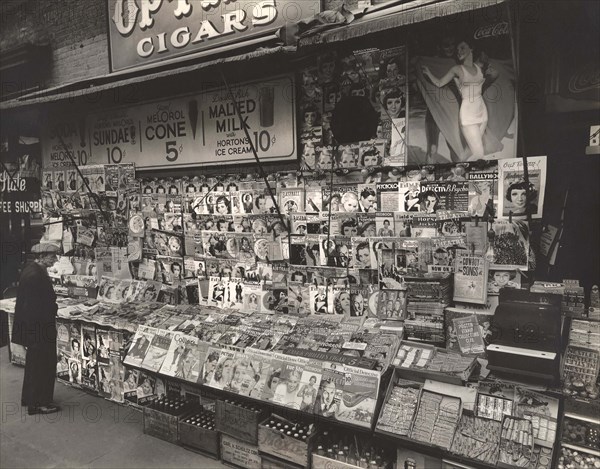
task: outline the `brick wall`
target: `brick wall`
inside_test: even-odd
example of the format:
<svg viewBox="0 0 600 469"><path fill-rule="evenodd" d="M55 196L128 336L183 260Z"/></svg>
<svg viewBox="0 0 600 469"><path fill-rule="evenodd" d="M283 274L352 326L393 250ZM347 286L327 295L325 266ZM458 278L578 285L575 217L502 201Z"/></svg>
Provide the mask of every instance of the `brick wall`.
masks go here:
<svg viewBox="0 0 600 469"><path fill-rule="evenodd" d="M0 4L0 49L4 52L23 44L49 45L51 49L49 70L40 74L44 87L51 87L83 79L105 74L109 72L109 57L107 33L107 13L106 0L3 0Z"/></svg>

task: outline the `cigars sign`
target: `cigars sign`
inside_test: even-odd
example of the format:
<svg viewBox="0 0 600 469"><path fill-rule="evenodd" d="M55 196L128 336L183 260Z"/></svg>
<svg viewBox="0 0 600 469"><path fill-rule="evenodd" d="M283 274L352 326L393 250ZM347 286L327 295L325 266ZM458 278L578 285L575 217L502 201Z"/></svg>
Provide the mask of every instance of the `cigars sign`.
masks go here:
<svg viewBox="0 0 600 469"><path fill-rule="evenodd" d="M45 168L58 169L73 166L69 153L78 165L133 163L139 168L168 168L223 164L236 164L254 162L253 146L262 162L296 159L294 84L293 76L282 76L268 80L239 84L231 87L231 92L237 104L237 109L228 91L223 88L198 94L131 107L109 110L85 116L74 116L62 121L59 116L49 115L42 141L43 163Z"/></svg>
<svg viewBox="0 0 600 469"><path fill-rule="evenodd" d="M202 50L248 39L274 32L287 22L297 22L304 18L311 17L320 11L320 0L107 0L108 6L110 46L113 71L158 62L168 58L182 56Z"/></svg>

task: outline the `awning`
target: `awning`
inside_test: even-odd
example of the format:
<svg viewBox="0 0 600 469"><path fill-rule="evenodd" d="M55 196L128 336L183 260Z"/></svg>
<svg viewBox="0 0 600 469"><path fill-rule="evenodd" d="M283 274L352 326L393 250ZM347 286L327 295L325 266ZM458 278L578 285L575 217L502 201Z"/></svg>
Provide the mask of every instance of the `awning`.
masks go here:
<svg viewBox="0 0 600 469"><path fill-rule="evenodd" d="M188 73L228 63L248 61L268 57L282 56L295 53L296 48L291 46L279 46L270 48L262 48L248 53L206 61L160 71L147 73L144 69L129 70L125 72L115 73L76 82L28 94L22 97L0 103L0 110L4 111L39 104L51 103L83 96L133 84L139 84L141 79L145 83L156 80Z"/></svg>
<svg viewBox="0 0 600 469"><path fill-rule="evenodd" d="M320 44L338 42L382 31L409 25L438 18L497 5L505 2L507 0L414 0L409 2L393 5L386 8L382 7L366 10L364 15L343 26L331 28L321 32L313 33L307 32L305 37L301 38L298 43L299 48Z"/></svg>

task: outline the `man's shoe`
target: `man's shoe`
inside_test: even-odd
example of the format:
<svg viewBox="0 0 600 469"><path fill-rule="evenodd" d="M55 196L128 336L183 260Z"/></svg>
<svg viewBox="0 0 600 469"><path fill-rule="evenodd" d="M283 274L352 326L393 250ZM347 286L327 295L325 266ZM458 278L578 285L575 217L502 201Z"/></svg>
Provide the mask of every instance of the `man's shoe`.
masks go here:
<svg viewBox="0 0 600 469"><path fill-rule="evenodd" d="M60 411L60 407L56 405L50 404L51 405L33 407L29 407L28 410L28 415L44 414L48 414L55 413L59 411Z"/></svg>

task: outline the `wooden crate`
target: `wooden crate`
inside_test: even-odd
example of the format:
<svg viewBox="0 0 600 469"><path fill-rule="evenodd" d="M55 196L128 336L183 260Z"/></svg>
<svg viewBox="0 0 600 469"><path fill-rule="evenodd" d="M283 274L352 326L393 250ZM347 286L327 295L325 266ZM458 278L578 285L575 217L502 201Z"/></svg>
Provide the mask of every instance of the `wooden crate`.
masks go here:
<svg viewBox="0 0 600 469"><path fill-rule="evenodd" d="M179 420L178 437L179 443L183 446L197 450L212 456L218 459L220 446L219 433L215 430L210 430Z"/></svg>
<svg viewBox="0 0 600 469"><path fill-rule="evenodd" d="M258 424L266 417L266 411L260 410L256 412L232 403L219 400L216 401L216 430L232 437L246 442L256 446L258 443Z"/></svg>
<svg viewBox="0 0 600 469"><path fill-rule="evenodd" d="M302 469L308 467L307 465L298 465L269 455L261 454L261 469Z"/></svg>
<svg viewBox="0 0 600 469"><path fill-rule="evenodd" d="M314 430L310 436L304 441L285 435L274 429L265 427L264 424L268 422L271 418L270 416L258 426L258 446L260 451L277 457L301 466L306 467L309 465L312 446L316 433Z"/></svg>
<svg viewBox="0 0 600 469"><path fill-rule="evenodd" d="M226 435L221 435L221 460L226 463L229 464L246 469L261 469L261 458L258 451L258 447L239 440Z"/></svg>
<svg viewBox="0 0 600 469"><path fill-rule="evenodd" d="M332 459L313 453L312 456L312 469L360 469L360 466L357 466L340 461Z"/></svg>
<svg viewBox="0 0 600 469"><path fill-rule="evenodd" d="M177 443L178 439L178 421L181 417L162 412L157 410L144 407L143 410L143 433L174 443Z"/></svg>

